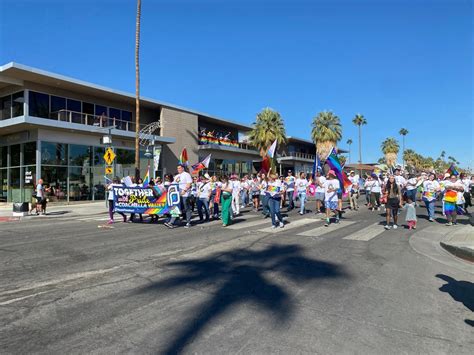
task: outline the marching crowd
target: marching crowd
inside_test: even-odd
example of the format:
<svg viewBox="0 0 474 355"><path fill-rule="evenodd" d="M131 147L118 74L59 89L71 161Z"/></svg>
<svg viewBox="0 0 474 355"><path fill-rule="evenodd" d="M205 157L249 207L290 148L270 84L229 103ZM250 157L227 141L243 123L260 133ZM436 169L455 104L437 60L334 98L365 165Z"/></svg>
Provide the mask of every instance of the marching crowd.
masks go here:
<svg viewBox="0 0 474 355"><path fill-rule="evenodd" d="M398 218L402 210L406 210L405 219L407 228L416 230L417 214L417 203L422 202L426 208L429 221L435 222L435 201L442 201L442 213L447 219L447 227L457 224L457 214L467 214L474 194L474 176L470 177L463 174L457 175L447 173L439 177L435 173L407 174L396 168L392 173L381 173L373 172L362 178L351 170L348 177L350 184L343 186L333 170L329 170L325 176L318 171L314 176L302 172L294 176L291 170L287 172L287 176L280 176L274 173L249 175L240 178L236 175L218 177L207 174L198 177L186 172L186 165L178 165L176 175L166 175L163 179L159 177L149 183L149 188L157 194L162 193L172 184L178 184L181 198L181 217L185 222L184 228L191 227L192 212L197 210L200 223L206 223L213 219L220 219L224 227L228 226L244 207L251 206L254 212L261 212L264 218L271 218L271 228L284 228L285 223L280 210L286 207L288 212L296 208L296 201L299 205L299 214L304 215L307 211L308 197L315 198L315 213L324 216L326 226L339 222L343 212L343 200L348 199L351 210L358 210L360 194L365 194L365 204L369 210L376 211L385 210L385 229L398 228ZM121 185L117 178L109 187L109 203L110 223L114 223L113 186ZM169 228L180 226L179 217L168 215L164 224ZM150 215L152 222L158 221L158 216ZM133 213L130 217L131 222L136 221ZM124 223L128 218L123 214ZM134 186L140 186L140 181Z"/></svg>

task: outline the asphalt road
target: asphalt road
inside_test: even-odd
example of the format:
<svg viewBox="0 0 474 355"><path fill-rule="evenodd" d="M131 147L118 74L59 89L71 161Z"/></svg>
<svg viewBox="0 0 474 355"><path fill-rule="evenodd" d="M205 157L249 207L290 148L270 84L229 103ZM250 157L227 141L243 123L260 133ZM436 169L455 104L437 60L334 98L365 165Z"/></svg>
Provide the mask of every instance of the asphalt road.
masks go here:
<svg viewBox="0 0 474 355"><path fill-rule="evenodd" d="M321 219L312 214L301 216L291 211L285 229L269 230L270 222L255 214L245 213L232 227L224 228L215 223L170 231L161 225L118 223L111 228L97 228L105 222L96 218L31 218L27 222L0 223L0 353L24 354L28 353L61 354L89 353L104 354L118 353L283 354L472 354L474 347L474 266L447 255L439 255L449 261L443 263L415 251L409 241L414 241L417 233L402 229L383 231L381 212L358 211L346 213L340 225L323 226ZM421 217L417 234L448 226L435 226ZM463 218L458 228L471 228Z"/></svg>

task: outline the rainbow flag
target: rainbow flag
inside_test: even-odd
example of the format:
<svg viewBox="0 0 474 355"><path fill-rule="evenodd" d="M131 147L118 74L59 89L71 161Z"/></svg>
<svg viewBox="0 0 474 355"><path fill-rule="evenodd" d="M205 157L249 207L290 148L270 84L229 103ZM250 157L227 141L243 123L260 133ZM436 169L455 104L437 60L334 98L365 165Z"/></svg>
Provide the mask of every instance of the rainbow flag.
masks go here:
<svg viewBox="0 0 474 355"><path fill-rule="evenodd" d="M335 173L342 187L343 186L343 190L345 190L352 185L351 181L347 178L346 174L342 171L342 166L337 156L336 150L333 148L332 152L329 155L326 161L326 162Z"/></svg>
<svg viewBox="0 0 474 355"><path fill-rule="evenodd" d="M200 170L205 169L207 169L209 165L211 157L211 154L209 154L204 160L196 164L192 165L192 174L197 174Z"/></svg>
<svg viewBox="0 0 474 355"><path fill-rule="evenodd" d="M455 167L454 164L450 164L452 165L447 169L446 173L450 173L448 174L458 176L459 174L459 173Z"/></svg>
<svg viewBox="0 0 474 355"><path fill-rule="evenodd" d="M444 197L444 201L450 203L454 203L454 205L457 201L457 192L453 190L447 190L445 193Z"/></svg>
<svg viewBox="0 0 474 355"><path fill-rule="evenodd" d="M183 148L183 149L179 158L179 164L184 164L182 165L188 166L189 162L188 156L186 148Z"/></svg>
<svg viewBox="0 0 474 355"><path fill-rule="evenodd" d="M150 180L150 165L149 167L148 165L147 170L145 177L144 177L142 186L145 188L148 187Z"/></svg>

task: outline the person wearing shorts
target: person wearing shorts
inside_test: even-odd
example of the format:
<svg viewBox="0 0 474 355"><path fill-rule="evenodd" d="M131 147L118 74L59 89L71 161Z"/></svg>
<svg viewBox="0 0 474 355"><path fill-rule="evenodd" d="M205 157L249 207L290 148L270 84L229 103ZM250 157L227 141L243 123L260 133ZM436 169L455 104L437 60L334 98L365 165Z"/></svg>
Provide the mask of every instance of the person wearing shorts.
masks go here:
<svg viewBox="0 0 474 355"><path fill-rule="evenodd" d="M315 196L316 202L316 215L322 212L320 207L324 207L325 197L324 188L324 184L326 180L324 176L321 176L320 172L317 172L315 178L314 183L316 186Z"/></svg>
<svg viewBox="0 0 474 355"><path fill-rule="evenodd" d="M324 184L325 198L326 220L325 226L328 227L330 223L330 216L331 212L335 213L335 224L339 223L339 219L340 217L338 209L338 190L340 189L340 185L339 181L336 177L335 171L331 170L328 173L327 178Z"/></svg>
<svg viewBox="0 0 474 355"><path fill-rule="evenodd" d="M402 188L396 183L395 176L391 175L388 179L387 183L385 187L385 193L387 197L387 202L385 206L386 208L386 224L384 228L388 230L392 228L397 230L398 226L397 224L398 220L398 212L402 205ZM393 216L393 224L391 228L390 221Z"/></svg>

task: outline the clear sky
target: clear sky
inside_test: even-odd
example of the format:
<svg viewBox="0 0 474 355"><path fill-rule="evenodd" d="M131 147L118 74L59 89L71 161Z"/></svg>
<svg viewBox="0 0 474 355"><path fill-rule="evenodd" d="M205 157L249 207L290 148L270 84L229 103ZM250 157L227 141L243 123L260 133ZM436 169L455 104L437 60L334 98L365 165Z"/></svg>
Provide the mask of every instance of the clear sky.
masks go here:
<svg viewBox="0 0 474 355"><path fill-rule="evenodd" d="M357 128L350 122L356 113L363 113L369 124L363 127L363 160L372 162L381 157L380 144L387 137L399 138L398 131L403 127L409 130L405 147L436 158L442 150L460 160L464 167L474 167L473 156L473 8L470 0L251 0L142 0L141 83L142 95L247 124L253 123L257 112L267 106L279 111L285 120L288 134L309 139L311 120L321 110L332 110L342 119L343 139L339 145L345 149L348 137L354 141L352 159L356 158ZM0 60L2 64L12 61L134 93L134 51L136 0L0 0Z"/></svg>

